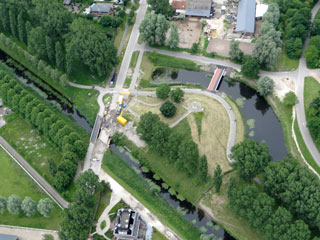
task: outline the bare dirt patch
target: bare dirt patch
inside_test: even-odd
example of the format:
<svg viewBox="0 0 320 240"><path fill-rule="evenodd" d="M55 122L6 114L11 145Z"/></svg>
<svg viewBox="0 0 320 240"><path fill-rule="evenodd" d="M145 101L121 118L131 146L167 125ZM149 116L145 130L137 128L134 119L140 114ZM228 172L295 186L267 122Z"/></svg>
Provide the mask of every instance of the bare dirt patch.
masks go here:
<svg viewBox="0 0 320 240"><path fill-rule="evenodd" d="M180 40L179 45L180 48L191 48L193 44L194 43L198 43L199 41L200 36L201 32L201 21L197 18L186 18L185 20L176 22L178 27L179 36Z"/></svg>
<svg viewBox="0 0 320 240"><path fill-rule="evenodd" d="M291 92L289 91L295 92L295 83L293 79L285 77L282 77L272 76L272 78L274 81L274 94L282 101L286 93Z"/></svg>
<svg viewBox="0 0 320 240"><path fill-rule="evenodd" d="M214 52L219 55L229 57L230 43L230 41L216 38L210 40L207 50L209 52ZM251 55L253 51L254 47L254 43L240 42L239 47L244 53L246 55Z"/></svg>

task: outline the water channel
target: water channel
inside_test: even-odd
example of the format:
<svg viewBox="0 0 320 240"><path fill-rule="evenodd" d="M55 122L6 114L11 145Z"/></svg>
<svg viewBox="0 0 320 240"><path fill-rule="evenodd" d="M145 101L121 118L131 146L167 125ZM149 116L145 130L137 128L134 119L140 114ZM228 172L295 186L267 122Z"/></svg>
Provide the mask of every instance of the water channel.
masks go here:
<svg viewBox="0 0 320 240"><path fill-rule="evenodd" d="M20 65L19 68L13 63L14 60L4 52L0 50L0 60L6 65L12 69L14 73L20 80L22 84L29 87L35 91L47 102L55 107L57 107L66 115L71 117L77 124L83 128L88 132L91 133L92 129L90 125L86 120L74 107L73 103L68 99L61 93L49 85L44 81L34 74L27 69ZM40 84L32 79L37 78L42 82Z"/></svg>
<svg viewBox="0 0 320 240"><path fill-rule="evenodd" d="M161 188L159 195L165 199L168 204L179 211L189 221L199 229L202 233L207 234L211 234L215 235L217 239L234 240L234 238L227 233L227 232L211 219L204 211L196 207L192 204L186 200L182 201L177 198L176 195L171 195L167 189L163 188L162 183L164 183L161 179L155 178L155 174L150 171L146 173L142 171L142 165L136 160L132 157L130 153L126 151L122 148L118 148L113 144L109 147L112 152L117 154L131 166L137 173L142 178L147 181L151 181Z"/></svg>

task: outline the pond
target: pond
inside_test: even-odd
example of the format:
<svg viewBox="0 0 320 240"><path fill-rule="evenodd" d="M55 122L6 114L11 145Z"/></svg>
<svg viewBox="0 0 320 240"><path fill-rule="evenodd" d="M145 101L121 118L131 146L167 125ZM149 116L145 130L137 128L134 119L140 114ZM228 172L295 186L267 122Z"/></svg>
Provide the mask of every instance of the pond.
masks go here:
<svg viewBox="0 0 320 240"><path fill-rule="evenodd" d="M249 139L253 139L259 142L265 142L269 148L270 153L275 161L276 161L288 156L286 148L281 124L275 113L266 100L253 89L242 83L235 82L231 84L223 80L221 81L218 91L225 93L234 100L241 109L242 113L247 129L247 136ZM162 68L158 68L153 72L152 77L153 83L157 83L166 82L171 83L175 82L177 83L181 82L201 85L203 88L207 89L213 73L182 70L183 69L177 70Z"/></svg>
<svg viewBox="0 0 320 240"><path fill-rule="evenodd" d="M85 118L75 109L71 101L68 99L61 93L47 84L47 83L31 72L20 64L19 69L14 63L13 65L14 60L8 55L4 52L0 50L0 61L4 62L5 64L13 70L15 75L19 78L22 84L31 88L41 96L44 100L60 110L66 115L70 116L74 121L88 132L91 134L92 128ZM41 85L32 79L37 77L41 81Z"/></svg>
<svg viewBox="0 0 320 240"><path fill-rule="evenodd" d="M212 220L210 216L206 214L203 210L197 208L191 203L185 200L182 201L178 199L176 195L173 195L169 193L168 189L165 189L162 184L164 183L161 179L157 178L154 173L150 171L146 172L142 172L142 165L136 160L134 160L129 152L126 151L122 148L117 148L115 144L111 144L110 149L112 152L117 154L131 166L137 173L140 177L147 181L151 181L155 184L161 188L159 195L164 199L165 199L168 204L174 208L179 212L189 221L195 226L203 233L208 234L213 234L219 239L230 240L234 240L234 238L228 234L225 230Z"/></svg>
<svg viewBox="0 0 320 240"><path fill-rule="evenodd" d="M211 80L213 74L212 73L204 72L200 72L192 71L181 69L158 68L157 68L152 74L152 80L151 82L156 84L163 83L185 83L199 85L204 88L206 89L208 86Z"/></svg>

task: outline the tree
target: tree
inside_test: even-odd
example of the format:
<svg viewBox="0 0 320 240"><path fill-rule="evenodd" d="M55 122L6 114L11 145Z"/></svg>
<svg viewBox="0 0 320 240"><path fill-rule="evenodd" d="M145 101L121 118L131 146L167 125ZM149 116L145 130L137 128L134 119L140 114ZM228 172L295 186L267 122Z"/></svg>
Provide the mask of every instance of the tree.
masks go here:
<svg viewBox="0 0 320 240"><path fill-rule="evenodd" d="M159 121L155 123L153 129L153 135L151 139L150 145L153 150L157 152L161 155L164 155L167 151L167 145L168 139L170 132L169 126L161 121Z"/></svg>
<svg viewBox="0 0 320 240"><path fill-rule="evenodd" d="M156 88L156 96L161 99L165 99L168 98L171 88L170 87L168 84L165 83L160 85Z"/></svg>
<svg viewBox="0 0 320 240"><path fill-rule="evenodd" d="M56 65L58 68L63 70L64 68L65 59L63 58L65 58L63 50L61 45L60 42L57 41L55 44L55 55Z"/></svg>
<svg viewBox="0 0 320 240"><path fill-rule="evenodd" d="M314 19L313 23L312 24L312 33L311 31L312 36L315 36L320 35L320 18L318 19Z"/></svg>
<svg viewBox="0 0 320 240"><path fill-rule="evenodd" d="M189 139L185 139L187 140L183 140L178 149L178 159L176 163L177 167L180 168L186 172L188 176L191 176L197 172L197 166L199 158L198 148L196 143Z"/></svg>
<svg viewBox="0 0 320 240"><path fill-rule="evenodd" d="M4 214L5 210L7 207L7 201L5 197L4 199L4 197L0 195L0 213L3 214Z"/></svg>
<svg viewBox="0 0 320 240"><path fill-rule="evenodd" d="M247 57L244 62L244 63L241 68L241 72L245 77L252 78L257 78L259 73L259 65L258 61L251 57Z"/></svg>
<svg viewBox="0 0 320 240"><path fill-rule="evenodd" d="M291 38L286 41L286 51L288 56L293 59L296 59L300 57L302 53L302 42L301 38L295 38L297 39Z"/></svg>
<svg viewBox="0 0 320 240"><path fill-rule="evenodd" d="M49 169L49 173L52 175L50 176L55 176L57 172L57 167L55 162L50 158L48 159Z"/></svg>
<svg viewBox="0 0 320 240"><path fill-rule="evenodd" d="M319 52L316 46L312 45L309 45L305 51L304 54L306 58L308 68L318 68L316 67L320 66L319 56Z"/></svg>
<svg viewBox="0 0 320 240"><path fill-rule="evenodd" d="M253 57L258 60L259 64L266 67L267 68L271 68L276 64L281 52L281 49L277 44L271 35L267 34L266 35L262 35L256 42L254 50L252 54Z"/></svg>
<svg viewBox="0 0 320 240"><path fill-rule="evenodd" d="M171 91L171 100L177 103L180 103L183 99L184 95L184 91L182 90L180 89L182 88L178 88Z"/></svg>
<svg viewBox="0 0 320 240"><path fill-rule="evenodd" d="M74 176L77 170L77 165L73 162L69 160L63 160L61 164L59 165L58 170L58 171L62 171L63 172L71 179L73 179Z"/></svg>
<svg viewBox="0 0 320 240"><path fill-rule="evenodd" d="M257 83L258 91L262 96L266 96L271 93L272 93L274 85L274 81L270 78L266 76L259 78L259 79Z"/></svg>
<svg viewBox="0 0 320 240"><path fill-rule="evenodd" d="M231 58L232 59L238 62L242 62L243 58L243 53L240 49L239 46L240 42L233 39L232 39L230 43L230 47L229 54Z"/></svg>
<svg viewBox="0 0 320 240"><path fill-rule="evenodd" d="M42 28L41 27L37 27L32 29L28 36L28 47L30 51L31 52L37 57L43 59L45 59L47 55L46 47L45 34Z"/></svg>
<svg viewBox="0 0 320 240"><path fill-rule="evenodd" d="M235 162L235 167L237 170L240 177L247 181L251 179L260 173L264 171L264 169L271 160L269 153L268 147L264 143L260 144L253 140L249 140L249 139L237 144L233 147L231 151L232 153L231 157Z"/></svg>
<svg viewBox="0 0 320 240"><path fill-rule="evenodd" d="M38 203L37 208L38 212L43 216L47 218L49 218L51 213L54 208L54 206L52 202L49 198L44 198L46 199L40 199Z"/></svg>
<svg viewBox="0 0 320 240"><path fill-rule="evenodd" d="M23 18L23 14L24 13L20 12L17 19L18 25L18 30L19 40L25 43L27 43L27 39L25 26L25 22Z"/></svg>
<svg viewBox="0 0 320 240"><path fill-rule="evenodd" d="M295 94L293 93L295 92L291 92L291 91L287 93L286 94L283 100L283 104L288 107L293 107L295 104L296 106L296 104L298 100Z"/></svg>
<svg viewBox="0 0 320 240"><path fill-rule="evenodd" d="M29 197L24 197L26 198L22 201L21 208L26 215L27 217L31 217L35 215L37 207L37 206L36 202Z"/></svg>
<svg viewBox="0 0 320 240"><path fill-rule="evenodd" d="M153 134L153 128L155 123L159 121L160 121L160 119L158 115L151 113L153 112L149 112L144 114L140 117L140 120L136 131L142 135L141 138L147 142L150 142Z"/></svg>
<svg viewBox="0 0 320 240"><path fill-rule="evenodd" d="M78 203L80 204L84 204L89 207L93 207L94 205L94 200L93 196L98 192L102 190L102 186L99 181L99 177L90 169L89 170L81 174L77 180L76 179L76 184L77 190L74 196L74 197L73 201Z"/></svg>
<svg viewBox="0 0 320 240"><path fill-rule="evenodd" d="M167 151L167 155L169 159L172 163L177 161L178 156L178 149L183 139L183 137L181 134L177 133L175 133L171 132L168 138L167 147L166 146Z"/></svg>
<svg viewBox="0 0 320 240"><path fill-rule="evenodd" d="M195 54L198 52L198 47L200 46L196 43L193 43L192 46L191 51L194 55Z"/></svg>
<svg viewBox="0 0 320 240"><path fill-rule="evenodd" d="M152 10L154 10L156 14L161 14L167 17L171 17L173 12L172 8L169 2L169 0L147 0L147 3L152 6Z"/></svg>
<svg viewBox="0 0 320 240"><path fill-rule="evenodd" d="M205 155L201 156L200 158L199 171L201 180L204 182L207 180L208 174L208 168L207 159Z"/></svg>
<svg viewBox="0 0 320 240"><path fill-rule="evenodd" d="M213 181L213 183L215 187L216 192L219 193L220 191L221 186L222 182L222 176L223 178L222 171L222 170L219 164L218 164L214 172Z"/></svg>
<svg viewBox="0 0 320 240"><path fill-rule="evenodd" d="M55 52L54 45L51 38L47 36L45 38L46 48L47 56L49 61L53 63L55 63Z"/></svg>
<svg viewBox="0 0 320 240"><path fill-rule="evenodd" d="M139 31L142 39L145 43L146 42L151 45L157 44L159 45L163 45L165 41L166 37L167 30L168 30L170 25L163 15L159 14L147 14L141 23L139 27Z"/></svg>
<svg viewBox="0 0 320 240"><path fill-rule="evenodd" d="M174 104L171 102L169 101L165 101L167 102L164 102L160 108L161 113L166 117L168 118L173 117L176 112L176 108Z"/></svg>
<svg viewBox="0 0 320 240"><path fill-rule="evenodd" d="M21 201L20 197L17 197L19 196L12 194L14 195L9 196L7 203L7 208L10 214L15 215L19 215L21 210Z"/></svg>
<svg viewBox="0 0 320 240"><path fill-rule="evenodd" d="M54 183L55 188L60 192L65 191L66 189L69 185L72 180L67 174L61 171L58 171L55 176Z"/></svg>
<svg viewBox="0 0 320 240"><path fill-rule="evenodd" d="M177 25L176 23L171 23L170 34L169 43L169 47L172 49L176 49L178 47L179 41L179 37Z"/></svg>
<svg viewBox="0 0 320 240"><path fill-rule="evenodd" d="M18 38L17 24L17 20L13 9L10 9L9 12L10 25L10 29L12 36L15 36L13 37Z"/></svg>

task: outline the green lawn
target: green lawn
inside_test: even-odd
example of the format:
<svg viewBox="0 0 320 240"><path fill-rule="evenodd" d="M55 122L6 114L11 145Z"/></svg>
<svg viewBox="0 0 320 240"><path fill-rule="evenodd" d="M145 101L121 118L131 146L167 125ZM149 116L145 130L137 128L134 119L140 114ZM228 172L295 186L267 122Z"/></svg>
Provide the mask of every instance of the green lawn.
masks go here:
<svg viewBox="0 0 320 240"><path fill-rule="evenodd" d="M134 69L136 66L138 58L140 52L138 51L134 51L132 55L130 63L130 67Z"/></svg>
<svg viewBox="0 0 320 240"><path fill-rule="evenodd" d="M62 155L60 151L50 142L46 138L42 137L38 134L36 130L32 129L31 125L25 120L15 113L6 117L7 123L4 127L0 128L0 134L21 156L25 158L32 167L52 185L55 179L49 174L48 159L52 159L58 166L62 159Z"/></svg>
<svg viewBox="0 0 320 240"><path fill-rule="evenodd" d="M0 172L0 182L1 180L0 195L1 195L7 198L12 194L16 194L22 199L27 196L31 197L33 200L38 201L44 198L48 198L48 197L18 165L0 148L0 161L1 165ZM59 225L62 220L62 211L56 204L54 209L50 218L45 218L37 213L36 216L30 218L26 217L22 214L19 216L15 216L11 215L6 211L4 215L1 215L0 220L0 224L19 226L38 228L57 230L59 229Z"/></svg>
<svg viewBox="0 0 320 240"><path fill-rule="evenodd" d="M155 228L154 229L153 227L154 231L152 234L152 240L169 240L164 236Z"/></svg>
<svg viewBox="0 0 320 240"><path fill-rule="evenodd" d="M277 64L274 70L277 71L289 71L297 69L299 64L299 59L290 59L287 55L284 48L282 51L277 63Z"/></svg>
<svg viewBox="0 0 320 240"><path fill-rule="evenodd" d="M197 229L181 215L160 197L152 193L150 189L148 184L123 160L119 156L108 151L105 154L103 162L103 169L109 174L136 198L165 224L169 227L179 235L185 240L194 240L199 239L200 233L198 229Z"/></svg>
<svg viewBox="0 0 320 240"><path fill-rule="evenodd" d="M98 220L105 209L109 204L111 196L111 192L106 192L108 193L102 193L96 214L95 219L95 221L99 221Z"/></svg>

